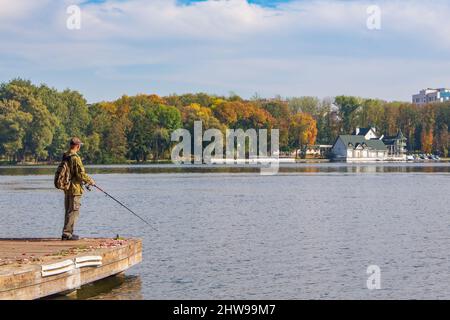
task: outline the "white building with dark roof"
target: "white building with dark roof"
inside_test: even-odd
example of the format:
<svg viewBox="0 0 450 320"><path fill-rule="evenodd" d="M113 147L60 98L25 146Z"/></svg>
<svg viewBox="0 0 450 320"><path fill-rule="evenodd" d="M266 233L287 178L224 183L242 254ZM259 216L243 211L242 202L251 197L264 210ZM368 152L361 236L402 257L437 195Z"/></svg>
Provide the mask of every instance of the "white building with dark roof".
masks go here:
<svg viewBox="0 0 450 320"><path fill-rule="evenodd" d="M382 140L373 139L369 140L362 135L340 135L336 140L331 150L334 160L338 161L353 162L362 162L385 161L388 157L388 149Z"/></svg>
<svg viewBox="0 0 450 320"><path fill-rule="evenodd" d="M353 133L352 135L340 135L336 140L331 150L332 158L337 161L356 162L390 161L406 161L406 139L400 130L396 136L379 136L376 129L372 127L368 128L358 128Z"/></svg>

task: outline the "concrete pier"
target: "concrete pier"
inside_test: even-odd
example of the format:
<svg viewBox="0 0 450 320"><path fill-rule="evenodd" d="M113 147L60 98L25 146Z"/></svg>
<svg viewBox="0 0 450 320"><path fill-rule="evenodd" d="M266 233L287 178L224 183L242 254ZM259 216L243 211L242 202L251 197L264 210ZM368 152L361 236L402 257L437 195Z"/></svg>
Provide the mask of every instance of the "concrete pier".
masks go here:
<svg viewBox="0 0 450 320"><path fill-rule="evenodd" d="M130 239L121 240L105 239L81 239L77 241L62 241L58 239L0 239L0 300L29 300L41 298L60 293L73 291L85 284L91 283L122 272L142 261L142 240Z"/></svg>

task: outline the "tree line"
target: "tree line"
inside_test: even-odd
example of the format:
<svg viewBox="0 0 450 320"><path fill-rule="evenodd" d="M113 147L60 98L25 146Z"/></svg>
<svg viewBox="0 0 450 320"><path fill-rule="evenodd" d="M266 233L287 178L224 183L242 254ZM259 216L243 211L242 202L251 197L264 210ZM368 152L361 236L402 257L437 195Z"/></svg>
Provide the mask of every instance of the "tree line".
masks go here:
<svg viewBox="0 0 450 320"><path fill-rule="evenodd" d="M175 129L184 128L193 132L194 121L203 121L203 129L215 128L224 132L228 129L280 129L280 151L291 152L316 144L332 144L339 134L349 134L357 127L373 126L386 135L395 135L400 128L408 139L409 151L436 152L447 157L449 142L450 104L432 104L420 107L409 103L394 102L346 96L322 99L314 97L304 97L263 99L257 95L247 100L233 94L226 97L198 93L162 97L154 94L142 94L134 96L124 96L114 101L105 101L89 104L80 92L69 90L59 91L46 85L36 85L27 80L15 79L0 85L0 158L7 162L16 163L27 161L58 161L68 148L67 143L71 136L79 136L85 144L82 150L84 160L89 163L119 163L130 161L142 162L169 159L172 146L171 134Z"/></svg>

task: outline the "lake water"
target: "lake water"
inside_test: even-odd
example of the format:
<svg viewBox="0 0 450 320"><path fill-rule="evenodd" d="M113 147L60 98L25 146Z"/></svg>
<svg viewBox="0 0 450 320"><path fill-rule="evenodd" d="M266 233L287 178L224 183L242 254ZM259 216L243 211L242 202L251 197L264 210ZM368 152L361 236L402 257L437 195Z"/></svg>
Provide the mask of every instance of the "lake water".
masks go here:
<svg viewBox="0 0 450 320"><path fill-rule="evenodd" d="M124 277L112 278L83 288L78 298L111 299L387 299L450 299L450 163L425 163L421 164L373 164L357 165L335 164L303 164L283 165L280 174L273 176L260 176L257 168L177 167L171 165L87 167L100 186L127 204L135 211L153 222L158 231L148 228L139 220L98 192L86 193L76 233L84 237L138 237L143 239L144 259L141 264L129 270ZM0 237L60 237L63 220L63 196L52 185L54 168L37 167L27 168L1 167L0 172ZM368 265L378 265L381 270L381 290L367 290Z"/></svg>

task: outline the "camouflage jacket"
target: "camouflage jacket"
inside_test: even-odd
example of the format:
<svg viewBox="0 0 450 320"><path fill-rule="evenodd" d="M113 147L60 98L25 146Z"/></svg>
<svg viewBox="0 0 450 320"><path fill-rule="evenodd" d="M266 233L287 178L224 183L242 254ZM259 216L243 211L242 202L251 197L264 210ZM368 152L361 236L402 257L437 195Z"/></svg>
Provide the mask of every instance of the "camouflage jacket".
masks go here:
<svg viewBox="0 0 450 320"><path fill-rule="evenodd" d="M88 184L92 184L92 178L86 174L82 161L78 154L69 151L64 154L64 157L68 157L69 164L71 177L71 183L68 191L66 191L66 194L77 196L82 195L84 190L83 187L83 183Z"/></svg>

